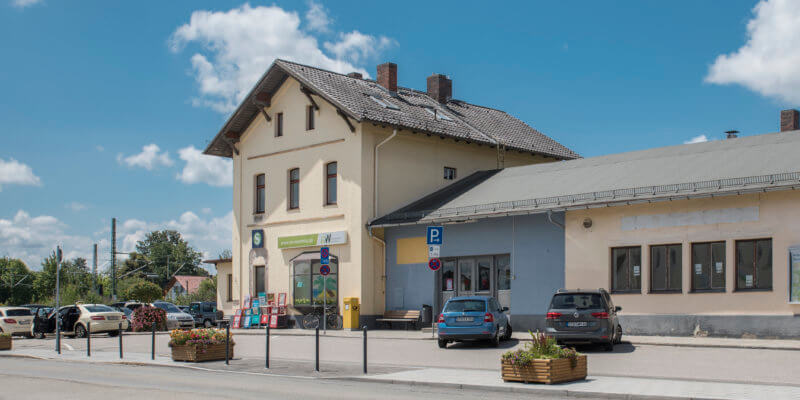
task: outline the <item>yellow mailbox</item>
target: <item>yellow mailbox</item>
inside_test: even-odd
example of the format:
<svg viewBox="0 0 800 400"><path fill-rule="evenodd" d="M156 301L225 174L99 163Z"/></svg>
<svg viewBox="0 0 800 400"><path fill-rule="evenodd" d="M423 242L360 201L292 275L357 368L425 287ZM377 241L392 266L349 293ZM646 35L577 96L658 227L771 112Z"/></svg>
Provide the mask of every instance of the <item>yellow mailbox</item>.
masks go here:
<svg viewBox="0 0 800 400"><path fill-rule="evenodd" d="M344 329L359 330L359 324L360 310L359 299L358 297L347 297L343 299L344 303L343 325Z"/></svg>

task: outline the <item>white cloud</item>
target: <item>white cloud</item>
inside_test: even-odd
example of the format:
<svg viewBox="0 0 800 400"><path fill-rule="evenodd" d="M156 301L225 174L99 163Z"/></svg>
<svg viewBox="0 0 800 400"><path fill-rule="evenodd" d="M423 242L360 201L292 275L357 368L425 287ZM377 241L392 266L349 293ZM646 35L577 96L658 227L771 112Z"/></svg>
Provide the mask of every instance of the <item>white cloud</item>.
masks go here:
<svg viewBox="0 0 800 400"><path fill-rule="evenodd" d="M211 208L206 207L201 210L203 214L210 214L212 212Z"/></svg>
<svg viewBox="0 0 800 400"><path fill-rule="evenodd" d="M188 184L201 183L219 187L232 185L232 161L224 158L205 155L198 149L193 146L189 146L178 151L180 159L186 162L181 172L175 177L181 181Z"/></svg>
<svg viewBox="0 0 800 400"><path fill-rule="evenodd" d="M27 165L19 162L12 158L7 161L0 159L0 192L2 189L2 184L16 184L23 185L40 186L41 184L40 178L34 174L31 168Z"/></svg>
<svg viewBox="0 0 800 400"><path fill-rule="evenodd" d="M306 21L306 25L310 31L311 30L321 32L328 32L331 21L327 13L327 10L320 4L313 1L308 2L309 7L305 15Z"/></svg>
<svg viewBox="0 0 800 400"><path fill-rule="evenodd" d="M13 0L12 5L16 7L21 9L29 7L43 2L43 0Z"/></svg>
<svg viewBox="0 0 800 400"><path fill-rule="evenodd" d="M339 42L328 42L324 43L324 48L340 59L349 59L356 63L378 54L393 44L393 40L383 36L377 38L357 31L353 31L348 33L339 33Z"/></svg>
<svg viewBox="0 0 800 400"><path fill-rule="evenodd" d="M312 9L306 14L308 31L301 28L301 19L296 12L290 12L276 6L262 6L252 7L248 4L226 11L215 12L202 10L193 12L188 23L177 28L171 36L170 45L173 52L179 52L189 43L201 44L202 49L190 56L195 78L199 86L200 97L193 99L193 105L209 107L221 113L228 113L234 110L239 103L276 58L286 59L344 73L356 71L368 76L365 70L354 65L355 59L345 59L355 55L358 60L378 52L362 49L356 44L330 44L338 53L333 58L322 51L316 38L309 31L313 29L318 29L329 21L323 9L313 9L315 3L311 3ZM376 38L353 31L347 37L353 42L354 33L370 38L376 44L391 42L388 38Z"/></svg>
<svg viewBox="0 0 800 400"><path fill-rule="evenodd" d="M691 140L684 141L684 144L689 144L706 142L710 140L709 139L705 134L697 136L696 136L690 139Z"/></svg>
<svg viewBox="0 0 800 400"><path fill-rule="evenodd" d="M65 205L65 207L75 212L86 210L88 207L87 205L77 202L73 201Z"/></svg>
<svg viewBox="0 0 800 400"><path fill-rule="evenodd" d="M96 145L95 148L98 152L104 152L105 148L104 147L100 145Z"/></svg>
<svg viewBox="0 0 800 400"><path fill-rule="evenodd" d="M768 97L772 97L795 104L800 103L800 2L793 0L762 0L753 9L754 17L747 23L747 42L735 52L718 56L710 68L705 81L716 84L739 84Z"/></svg>
<svg viewBox="0 0 800 400"><path fill-rule="evenodd" d="M93 242L89 237L78 235L70 235L64 232L67 226L55 217L44 215L33 217L28 213L20 209L11 219L0 219L0 248L2 252L1 256L7 256L21 259L32 269L40 269L42 260L50 254L60 243L63 247L66 258L83 257L90 260L91 247Z"/></svg>
<svg viewBox="0 0 800 400"><path fill-rule="evenodd" d="M161 151L158 145L154 144L144 145L141 152L124 158L121 154L117 156L117 161L130 167L139 167L151 170L160 166L169 166L173 165L173 161L170 157L167 151Z"/></svg>

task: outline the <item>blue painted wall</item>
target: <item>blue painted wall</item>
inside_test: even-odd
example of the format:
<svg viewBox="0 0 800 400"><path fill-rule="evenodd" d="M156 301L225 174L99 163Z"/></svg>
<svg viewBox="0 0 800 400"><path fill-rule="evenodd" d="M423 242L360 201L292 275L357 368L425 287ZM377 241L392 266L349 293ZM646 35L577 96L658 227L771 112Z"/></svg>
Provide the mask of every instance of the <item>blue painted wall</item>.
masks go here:
<svg viewBox="0 0 800 400"><path fill-rule="evenodd" d="M546 215L527 215L521 216L483 219L473 223L444 225L444 243L441 248L441 257L449 257L503 254L511 254L514 276L511 285L511 315L516 329L529 328L534 329L541 326L540 317L545 313L554 292L564 286L564 230L548 221ZM397 264L397 239L425 236L426 225L385 228L387 266L386 309L418 309L424 304L433 305L435 293L435 273L424 264ZM564 213L553 213L553 220L564 221Z"/></svg>

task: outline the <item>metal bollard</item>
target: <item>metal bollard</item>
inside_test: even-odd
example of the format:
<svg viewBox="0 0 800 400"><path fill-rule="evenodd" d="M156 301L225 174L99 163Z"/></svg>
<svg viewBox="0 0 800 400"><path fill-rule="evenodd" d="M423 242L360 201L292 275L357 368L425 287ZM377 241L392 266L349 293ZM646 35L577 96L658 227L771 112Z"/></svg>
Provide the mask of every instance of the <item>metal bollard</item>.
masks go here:
<svg viewBox="0 0 800 400"><path fill-rule="evenodd" d="M87 331L86 335L87 339L87 357L91 357L91 322L87 322Z"/></svg>
<svg viewBox="0 0 800 400"><path fill-rule="evenodd" d="M367 340L368 336L367 334L368 330L366 325L364 325L363 328L363 373L367 375Z"/></svg>
<svg viewBox="0 0 800 400"><path fill-rule="evenodd" d="M155 351L156 331L156 325L154 322L152 325L152 330L151 349L151 360L154 360L155 356Z"/></svg>
<svg viewBox="0 0 800 400"><path fill-rule="evenodd" d="M318 373L320 371L319 366L319 327L316 328L315 344L316 342L315 351L315 358L316 360L315 365L315 369Z"/></svg>
<svg viewBox="0 0 800 400"><path fill-rule="evenodd" d="M266 326L266 330L265 337L266 335L265 343L266 347L265 356L265 368L269 369L270 347L270 327L269 322Z"/></svg>
<svg viewBox="0 0 800 400"><path fill-rule="evenodd" d="M225 364L229 366L229 353L230 349L229 344L230 331L230 327L228 324L226 327L226 338L225 342L226 346L225 357Z"/></svg>
<svg viewBox="0 0 800 400"><path fill-rule="evenodd" d="M122 327L122 323L119 323L118 329L119 345L119 351L120 359L123 359L123 338Z"/></svg>
<svg viewBox="0 0 800 400"><path fill-rule="evenodd" d="M58 315L58 310L56 310L56 352L61 355L61 333L60 329L61 321L60 315Z"/></svg>

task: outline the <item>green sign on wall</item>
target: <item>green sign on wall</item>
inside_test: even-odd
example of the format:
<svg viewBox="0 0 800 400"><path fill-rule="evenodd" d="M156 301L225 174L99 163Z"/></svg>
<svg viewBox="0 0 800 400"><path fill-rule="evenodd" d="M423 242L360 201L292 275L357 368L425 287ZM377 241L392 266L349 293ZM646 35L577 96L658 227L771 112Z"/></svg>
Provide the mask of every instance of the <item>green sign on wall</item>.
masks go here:
<svg viewBox="0 0 800 400"><path fill-rule="evenodd" d="M346 231L339 231L335 232L330 232L314 234L308 234L282 237L278 237L278 248L282 249L291 248L308 247L332 245L339 244L343 244L347 242L347 235Z"/></svg>

